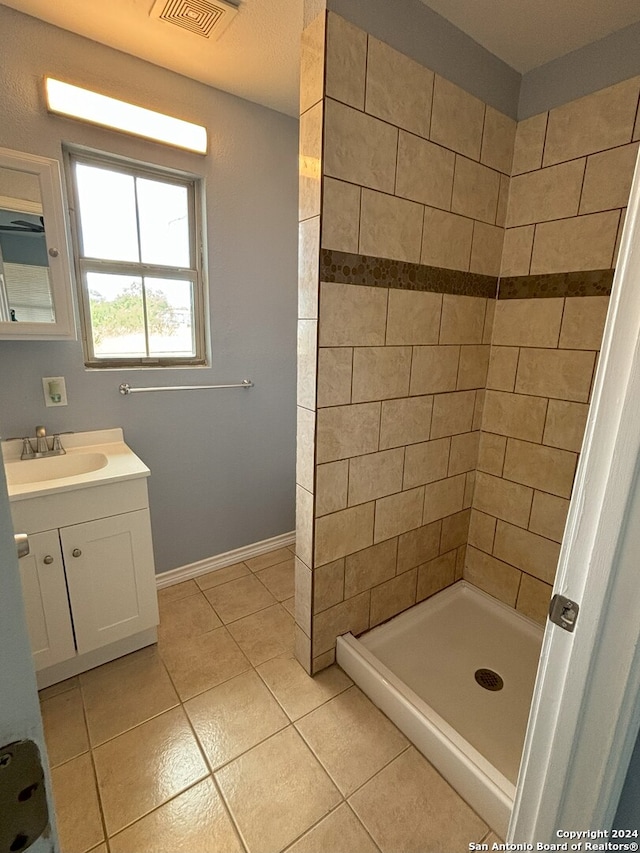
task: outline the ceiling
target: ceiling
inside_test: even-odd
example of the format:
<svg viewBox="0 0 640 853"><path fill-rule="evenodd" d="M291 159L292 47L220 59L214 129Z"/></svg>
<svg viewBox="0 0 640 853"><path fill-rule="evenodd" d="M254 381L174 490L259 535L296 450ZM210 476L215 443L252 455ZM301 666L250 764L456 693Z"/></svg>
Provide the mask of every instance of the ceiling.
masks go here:
<svg viewBox="0 0 640 853"><path fill-rule="evenodd" d="M172 24L149 17L154 0L57 0L0 0L2 4L212 86L293 116L298 112L298 63L303 0L240 0L240 11L219 38L202 38ZM421 0L425 4L457 26L520 73L525 72L640 20L640 3L636 0Z"/></svg>

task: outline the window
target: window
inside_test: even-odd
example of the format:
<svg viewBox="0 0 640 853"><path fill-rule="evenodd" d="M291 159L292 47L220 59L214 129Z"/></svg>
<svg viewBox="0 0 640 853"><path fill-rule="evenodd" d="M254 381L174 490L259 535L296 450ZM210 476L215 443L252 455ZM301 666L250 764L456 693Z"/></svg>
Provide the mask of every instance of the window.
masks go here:
<svg viewBox="0 0 640 853"><path fill-rule="evenodd" d="M200 259L202 254L198 211L200 183L197 179L83 153L68 152L73 196L75 253L81 297L81 309L87 365L92 367L190 365L205 363L204 292Z"/></svg>

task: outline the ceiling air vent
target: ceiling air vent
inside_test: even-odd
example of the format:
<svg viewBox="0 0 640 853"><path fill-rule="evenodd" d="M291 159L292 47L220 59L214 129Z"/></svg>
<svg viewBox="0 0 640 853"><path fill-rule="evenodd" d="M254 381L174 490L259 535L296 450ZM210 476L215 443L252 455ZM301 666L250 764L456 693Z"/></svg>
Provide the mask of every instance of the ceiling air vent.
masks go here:
<svg viewBox="0 0 640 853"><path fill-rule="evenodd" d="M223 0L215 0L211 3L207 0L157 0L151 9L150 16L158 20L173 24L201 37L217 39L226 28L238 11L238 7Z"/></svg>

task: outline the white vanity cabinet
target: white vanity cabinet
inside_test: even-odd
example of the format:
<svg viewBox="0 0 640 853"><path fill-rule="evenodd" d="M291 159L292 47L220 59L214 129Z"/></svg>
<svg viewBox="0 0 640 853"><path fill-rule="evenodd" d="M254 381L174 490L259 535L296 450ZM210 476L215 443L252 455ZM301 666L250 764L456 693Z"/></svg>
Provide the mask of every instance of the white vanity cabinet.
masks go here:
<svg viewBox="0 0 640 853"><path fill-rule="evenodd" d="M158 605L146 478L148 470L123 443L114 442L77 450L76 456L90 451L92 460L100 453L107 462L97 470L53 482L8 484L14 532L28 534L31 554L19 560L27 625L31 641L38 685L40 689L157 641ZM30 477L37 462L24 462L16 475L7 463L10 477ZM74 466L73 451L68 451L67 467ZM117 430L99 434L109 438Z"/></svg>

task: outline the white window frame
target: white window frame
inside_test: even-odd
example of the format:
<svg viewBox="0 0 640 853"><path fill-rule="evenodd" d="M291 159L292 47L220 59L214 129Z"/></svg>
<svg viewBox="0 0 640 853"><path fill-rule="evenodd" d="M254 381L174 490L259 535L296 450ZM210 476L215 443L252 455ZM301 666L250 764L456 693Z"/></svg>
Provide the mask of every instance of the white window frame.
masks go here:
<svg viewBox="0 0 640 853"><path fill-rule="evenodd" d="M65 152L69 192L73 252L78 286L80 317L85 355L85 366L90 368L157 367L207 366L207 291L203 266L204 251L202 206L203 180L198 176L138 162L98 152L68 147ZM189 231L191 267L185 268L136 262L122 262L85 256L83 252L79 202L75 172L77 163L107 168L137 177L143 177L187 187L190 225ZM108 358L96 356L94 348L87 274L92 272L130 274L141 278L145 276L167 277L193 281L193 328L195 356L163 356ZM145 337L149 333L145 327Z"/></svg>

